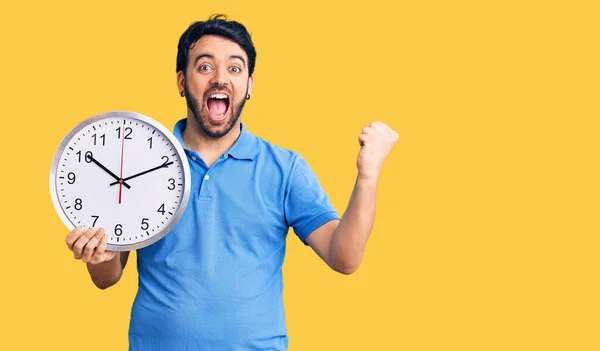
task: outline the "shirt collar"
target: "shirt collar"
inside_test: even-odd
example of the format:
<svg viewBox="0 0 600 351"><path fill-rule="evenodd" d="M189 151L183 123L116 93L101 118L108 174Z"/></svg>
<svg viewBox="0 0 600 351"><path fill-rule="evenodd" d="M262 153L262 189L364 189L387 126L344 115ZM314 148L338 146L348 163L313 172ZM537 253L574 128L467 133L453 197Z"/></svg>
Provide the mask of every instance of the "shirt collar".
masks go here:
<svg viewBox="0 0 600 351"><path fill-rule="evenodd" d="M253 160L259 152L257 137L248 131L244 123L240 121L240 126L241 132L238 138L230 148L223 154L226 155L231 156L237 159L242 159ZM182 134L187 124L187 118L184 118L177 121L174 127L174 134L177 139L185 150L188 152L192 151L187 148L183 140Z"/></svg>

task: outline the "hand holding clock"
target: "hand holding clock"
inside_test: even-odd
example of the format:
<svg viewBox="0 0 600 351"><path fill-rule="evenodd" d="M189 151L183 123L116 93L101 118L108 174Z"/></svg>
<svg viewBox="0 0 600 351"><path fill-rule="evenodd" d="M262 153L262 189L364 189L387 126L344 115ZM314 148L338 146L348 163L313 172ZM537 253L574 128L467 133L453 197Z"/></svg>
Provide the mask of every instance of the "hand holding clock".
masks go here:
<svg viewBox="0 0 600 351"><path fill-rule="evenodd" d="M69 249L73 252L75 259L81 260L84 262L92 264L97 264L113 260L118 253L119 252L106 250L107 246L107 240L108 236L103 229L91 228L84 231L84 226L79 226L70 232L66 238L66 243Z"/></svg>

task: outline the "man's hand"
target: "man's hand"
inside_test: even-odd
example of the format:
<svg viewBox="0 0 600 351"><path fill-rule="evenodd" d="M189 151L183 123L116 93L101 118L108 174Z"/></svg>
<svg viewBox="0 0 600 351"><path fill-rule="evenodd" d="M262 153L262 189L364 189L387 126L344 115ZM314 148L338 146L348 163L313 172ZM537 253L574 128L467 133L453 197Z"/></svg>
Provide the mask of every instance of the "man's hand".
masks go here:
<svg viewBox="0 0 600 351"><path fill-rule="evenodd" d="M358 139L361 147L358 157L357 162L358 173L360 178L373 179L377 178L385 160L389 154L399 137L398 133L382 122L376 121L364 127L361 134Z"/></svg>
<svg viewBox="0 0 600 351"><path fill-rule="evenodd" d="M115 258L118 252L110 251L106 251L107 243L107 235L102 228L98 229L94 228L90 228L84 232L84 226L79 226L69 233L66 239L66 243L69 249L73 252L75 259L81 260L84 262L92 264L97 264L109 261Z"/></svg>

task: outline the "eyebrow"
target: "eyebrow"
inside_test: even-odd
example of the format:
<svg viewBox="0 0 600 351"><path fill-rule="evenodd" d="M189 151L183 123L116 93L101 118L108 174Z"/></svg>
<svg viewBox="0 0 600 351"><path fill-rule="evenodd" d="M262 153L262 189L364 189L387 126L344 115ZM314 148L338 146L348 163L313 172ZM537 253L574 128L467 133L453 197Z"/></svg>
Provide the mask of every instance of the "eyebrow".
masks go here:
<svg viewBox="0 0 600 351"><path fill-rule="evenodd" d="M203 58L207 57L211 59L214 59L214 56L210 54L201 54L197 56L194 61L194 65L195 67L199 60L201 60Z"/></svg>
<svg viewBox="0 0 600 351"><path fill-rule="evenodd" d="M246 63L244 59L242 59L244 58L238 55L232 55L231 54L230 59L237 59L241 60L244 65L245 67L246 65Z"/></svg>
<svg viewBox="0 0 600 351"><path fill-rule="evenodd" d="M197 56L194 60L194 67L198 62L198 61L202 59L203 58L207 58L214 59L214 56L211 54L205 53ZM246 62L245 62L244 58L238 55L232 55L228 58L231 59L237 59L241 60L244 65L245 66L246 66Z"/></svg>

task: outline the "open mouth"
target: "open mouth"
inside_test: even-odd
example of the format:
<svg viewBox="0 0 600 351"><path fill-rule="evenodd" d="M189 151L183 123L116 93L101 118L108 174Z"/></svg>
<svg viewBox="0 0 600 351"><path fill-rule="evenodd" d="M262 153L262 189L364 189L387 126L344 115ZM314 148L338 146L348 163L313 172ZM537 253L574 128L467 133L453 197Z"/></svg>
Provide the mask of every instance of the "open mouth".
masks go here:
<svg viewBox="0 0 600 351"><path fill-rule="evenodd" d="M224 120L229 110L230 102L230 98L228 94L224 93L212 93L211 95L210 93L206 102L206 107L208 111L210 119L216 122L219 122Z"/></svg>

